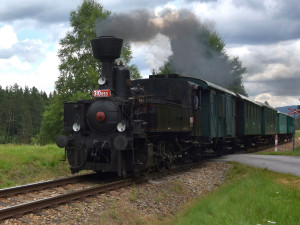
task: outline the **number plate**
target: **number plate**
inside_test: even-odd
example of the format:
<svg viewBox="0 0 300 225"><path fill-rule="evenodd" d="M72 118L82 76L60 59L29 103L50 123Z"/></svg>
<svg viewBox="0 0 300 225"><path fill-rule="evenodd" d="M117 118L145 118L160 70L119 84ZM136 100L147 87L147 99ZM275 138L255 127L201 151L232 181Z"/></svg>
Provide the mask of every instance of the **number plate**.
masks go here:
<svg viewBox="0 0 300 225"><path fill-rule="evenodd" d="M111 95L111 91L109 90L93 90L93 97L110 97Z"/></svg>

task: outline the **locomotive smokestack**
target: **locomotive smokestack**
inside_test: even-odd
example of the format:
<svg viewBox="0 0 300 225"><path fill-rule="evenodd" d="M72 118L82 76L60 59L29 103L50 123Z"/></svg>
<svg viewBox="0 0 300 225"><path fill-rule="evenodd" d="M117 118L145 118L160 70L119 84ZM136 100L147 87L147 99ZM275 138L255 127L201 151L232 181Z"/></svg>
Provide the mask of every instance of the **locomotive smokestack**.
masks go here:
<svg viewBox="0 0 300 225"><path fill-rule="evenodd" d="M106 88L112 90L114 89L113 84L113 66L114 60L120 57L123 41L124 40L111 36L102 36L92 40L91 43L94 58L99 59L102 63L102 76L106 79L105 84L104 84L99 88Z"/></svg>

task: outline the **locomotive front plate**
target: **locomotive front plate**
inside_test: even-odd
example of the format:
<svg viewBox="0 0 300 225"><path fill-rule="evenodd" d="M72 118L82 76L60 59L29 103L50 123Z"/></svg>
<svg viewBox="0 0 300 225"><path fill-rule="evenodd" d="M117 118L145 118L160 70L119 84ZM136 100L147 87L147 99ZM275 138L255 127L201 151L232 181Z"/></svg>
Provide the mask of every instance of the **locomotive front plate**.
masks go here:
<svg viewBox="0 0 300 225"><path fill-rule="evenodd" d="M111 95L111 90L93 90L93 97L110 97Z"/></svg>

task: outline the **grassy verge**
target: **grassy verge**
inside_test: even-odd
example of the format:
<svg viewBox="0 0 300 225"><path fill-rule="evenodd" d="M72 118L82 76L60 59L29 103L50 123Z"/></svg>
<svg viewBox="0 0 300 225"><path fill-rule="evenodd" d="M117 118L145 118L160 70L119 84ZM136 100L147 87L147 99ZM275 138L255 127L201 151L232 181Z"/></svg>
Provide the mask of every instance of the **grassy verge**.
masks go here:
<svg viewBox="0 0 300 225"><path fill-rule="evenodd" d="M69 167L67 162L59 161L64 158L64 150L60 149L55 145L40 146L20 145L0 145L0 188L8 187L43 180L49 179L61 176L65 176L70 174Z"/></svg>
<svg viewBox="0 0 300 225"><path fill-rule="evenodd" d="M233 168L228 177L227 183L213 193L195 201L185 209L173 220L166 223L175 224L201 224L205 225L234 224L261 224L261 225L274 223L278 224L299 224L300 194L300 178L289 175L281 174L262 169L252 168L241 164L233 163Z"/></svg>
<svg viewBox="0 0 300 225"><path fill-rule="evenodd" d="M300 130L296 130L295 135L296 138L300 138Z"/></svg>
<svg viewBox="0 0 300 225"><path fill-rule="evenodd" d="M295 151L292 151L292 148L291 151L275 152L268 152L264 151L256 153L256 154L261 155L283 155L296 156L300 156L300 146L299 144L296 148L295 146Z"/></svg>

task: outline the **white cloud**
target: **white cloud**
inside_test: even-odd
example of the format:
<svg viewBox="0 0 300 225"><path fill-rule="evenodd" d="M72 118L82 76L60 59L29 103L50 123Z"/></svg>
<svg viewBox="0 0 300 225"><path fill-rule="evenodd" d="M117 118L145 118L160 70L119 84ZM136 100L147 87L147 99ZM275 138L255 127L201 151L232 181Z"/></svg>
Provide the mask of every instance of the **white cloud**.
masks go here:
<svg viewBox="0 0 300 225"><path fill-rule="evenodd" d="M56 52L47 52L45 59L39 66L35 74L36 82L36 86L40 87L47 92L52 91L54 90L55 82L58 78L59 74L59 69L58 69L60 61L58 57Z"/></svg>
<svg viewBox="0 0 300 225"><path fill-rule="evenodd" d="M39 90L43 90L49 93L54 90L55 82L59 76L59 72L58 68L59 64L59 59L56 51L52 52L48 51L45 55L45 58L41 62L41 63L35 66L26 62L22 62L18 57L14 56L10 59L0 60L0 79L1 81L0 86L4 87L12 85L16 83L24 88L26 86L31 87L36 86Z"/></svg>
<svg viewBox="0 0 300 225"><path fill-rule="evenodd" d="M17 56L12 56L11 58L7 59L0 59L0 76L5 76L5 73L13 70L17 71L24 72L28 71L32 69L32 64L29 64L31 63L21 61Z"/></svg>
<svg viewBox="0 0 300 225"><path fill-rule="evenodd" d="M244 82L251 81L253 82L258 81L263 81L284 79L295 78L300 77L300 58L298 57L300 54L300 39L297 40L280 42L274 44L266 45L245 45L241 47L234 47L228 49L229 54L234 55L238 55L241 59L244 65L248 67L248 73L244 77Z"/></svg>
<svg viewBox="0 0 300 225"><path fill-rule="evenodd" d="M280 107L290 105L299 105L300 102L299 102L298 98L297 98L293 96L276 96L272 95L269 93L263 93L256 96L255 96L254 100L256 101L263 102L263 104L266 100L271 106L276 107Z"/></svg>
<svg viewBox="0 0 300 225"><path fill-rule="evenodd" d="M8 49L12 46L17 42L17 36L15 32L14 31L13 27L12 27L8 25L4 25L3 27L0 27L0 49Z"/></svg>
<svg viewBox="0 0 300 225"><path fill-rule="evenodd" d="M298 57L300 54L300 39L296 40L284 41L268 45L245 45L238 47L233 47L228 49L228 52L233 55L238 55L241 59L243 63L248 69L248 73L244 75L243 81L246 91L251 97L263 102L268 101L273 106L277 107L286 105L299 104L298 100L300 96L299 88L300 86L300 58Z"/></svg>

